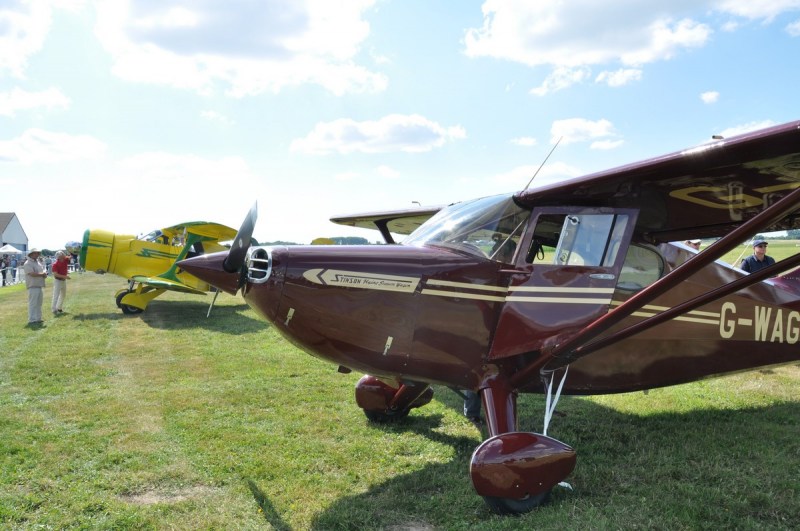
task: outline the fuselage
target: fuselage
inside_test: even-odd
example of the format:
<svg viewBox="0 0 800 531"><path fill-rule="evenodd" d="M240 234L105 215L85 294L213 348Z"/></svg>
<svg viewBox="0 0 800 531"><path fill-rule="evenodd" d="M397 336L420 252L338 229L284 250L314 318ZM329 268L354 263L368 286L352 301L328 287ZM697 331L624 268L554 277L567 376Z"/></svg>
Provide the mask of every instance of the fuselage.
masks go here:
<svg viewBox="0 0 800 531"><path fill-rule="evenodd" d="M254 248L251 252L271 256L271 275L263 282L247 281L243 291L245 300L296 345L311 354L350 369L381 376L405 378L464 388L479 388L484 381L502 373L511 374L522 365L536 359L538 353L528 349L532 337L549 337L555 328L577 330L587 321L567 296L525 301L516 317L515 329L507 331L519 349L492 358L492 346L512 276L529 274L496 262L444 249L398 246L313 246ZM621 392L670 385L735 371L798 360L797 342L800 337L800 307L797 294L766 281L572 362L563 392L575 394ZM622 329L745 273L719 262L701 271L608 332ZM690 257L692 251L669 244L646 248L664 259L664 274ZM609 311L629 298L636 290L616 288L603 311ZM569 286L568 274L583 276L585 271L574 270L557 277L557 283L542 287L562 290L549 293L564 294ZM540 381L531 381L523 390L540 391Z"/></svg>
<svg viewBox="0 0 800 531"><path fill-rule="evenodd" d="M521 391L539 392L543 388L537 371L553 360L547 354L691 258L696 251L680 244L651 245L637 238L635 228L638 212L631 209L573 207L520 208L509 196L479 200L434 217L402 245L253 247L248 251L246 279L241 287L246 301L296 345L311 354L348 369L397 380L418 381L471 389L487 388L492 381L509 381L524 366L532 376L514 386ZM622 392L683 383L710 376L800 360L796 343L800 340L800 300L797 282L786 278L759 282L573 360L562 392L572 394ZM702 268L602 333L601 339L747 274L719 261ZM181 267L231 293L239 287L239 275L222 272L223 254L181 262Z"/></svg>

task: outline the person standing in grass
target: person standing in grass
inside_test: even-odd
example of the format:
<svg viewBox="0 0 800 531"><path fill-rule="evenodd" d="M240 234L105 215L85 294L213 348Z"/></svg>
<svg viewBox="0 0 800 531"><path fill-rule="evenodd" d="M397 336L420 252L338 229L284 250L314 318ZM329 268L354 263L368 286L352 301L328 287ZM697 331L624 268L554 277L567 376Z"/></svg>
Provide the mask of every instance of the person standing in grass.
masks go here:
<svg viewBox="0 0 800 531"><path fill-rule="evenodd" d="M39 249L34 248L28 251L28 257L23 267L25 274L25 279L28 296L28 325L42 324L42 314L43 292L45 284L45 279L47 275L43 265L38 261L41 254Z"/></svg>
<svg viewBox="0 0 800 531"><path fill-rule="evenodd" d="M753 273L775 263L774 259L766 254L768 242L762 239L758 239L753 242L753 255L749 256L742 260L741 269L749 273Z"/></svg>
<svg viewBox="0 0 800 531"><path fill-rule="evenodd" d="M52 271L54 278L54 282L52 304L51 308L54 315L60 315L63 311L63 304L66 297L66 281L71 278L68 274L68 267L69 261L66 255L63 251L56 252L56 260L52 267Z"/></svg>

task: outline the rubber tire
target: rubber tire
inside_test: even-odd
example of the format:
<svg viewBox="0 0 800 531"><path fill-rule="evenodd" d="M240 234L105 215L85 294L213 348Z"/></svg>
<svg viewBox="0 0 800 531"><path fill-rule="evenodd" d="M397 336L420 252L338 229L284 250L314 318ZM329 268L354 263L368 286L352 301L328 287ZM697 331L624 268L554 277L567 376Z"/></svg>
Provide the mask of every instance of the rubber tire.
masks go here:
<svg viewBox="0 0 800 531"><path fill-rule="evenodd" d="M121 303L122 298L131 292L123 291L117 295L116 300L116 304L118 308L120 308L123 313L129 315L133 315L138 314L143 312L143 310L139 308Z"/></svg>
<svg viewBox="0 0 800 531"><path fill-rule="evenodd" d="M549 490L534 496L529 496L521 500L506 498L492 497L484 496L483 498L492 511L497 514L504 515L525 514L537 508L547 501L552 490Z"/></svg>

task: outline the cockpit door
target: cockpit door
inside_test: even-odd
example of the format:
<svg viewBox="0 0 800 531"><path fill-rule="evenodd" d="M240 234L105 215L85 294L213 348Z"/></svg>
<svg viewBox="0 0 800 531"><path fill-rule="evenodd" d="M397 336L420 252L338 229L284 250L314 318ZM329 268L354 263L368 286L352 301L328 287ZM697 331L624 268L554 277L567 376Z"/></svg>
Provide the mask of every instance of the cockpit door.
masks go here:
<svg viewBox="0 0 800 531"><path fill-rule="evenodd" d="M501 274L509 274L508 284L509 288L490 347L489 358L495 359L538 350L551 343L559 343L608 311L635 225L638 209L624 209L570 207L544 207L534 209L526 232L520 243L525 252L518 252L514 270L501 270Z"/></svg>

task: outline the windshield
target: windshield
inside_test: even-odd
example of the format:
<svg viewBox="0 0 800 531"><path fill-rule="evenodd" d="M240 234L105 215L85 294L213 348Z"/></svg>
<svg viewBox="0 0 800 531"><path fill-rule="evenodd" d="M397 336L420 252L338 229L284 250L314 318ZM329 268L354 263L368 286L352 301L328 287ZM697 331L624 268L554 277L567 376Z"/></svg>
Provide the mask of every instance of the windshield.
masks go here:
<svg viewBox="0 0 800 531"><path fill-rule="evenodd" d="M156 230L149 233L138 238L140 240L151 242L157 242L161 243L161 239L163 234L161 230Z"/></svg>
<svg viewBox="0 0 800 531"><path fill-rule="evenodd" d="M402 244L419 246L432 245L456 249L506 263L512 263L521 234L530 212L516 205L510 195L500 195L459 203L443 209L405 239Z"/></svg>

